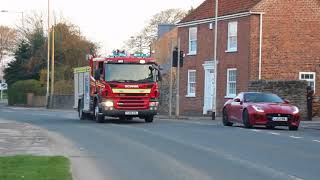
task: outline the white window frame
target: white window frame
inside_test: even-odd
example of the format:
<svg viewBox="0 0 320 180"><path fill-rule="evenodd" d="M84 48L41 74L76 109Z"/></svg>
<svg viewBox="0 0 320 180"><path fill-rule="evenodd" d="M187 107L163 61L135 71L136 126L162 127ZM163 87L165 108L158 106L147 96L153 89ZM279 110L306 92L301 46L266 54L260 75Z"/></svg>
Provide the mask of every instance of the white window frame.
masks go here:
<svg viewBox="0 0 320 180"><path fill-rule="evenodd" d="M198 30L197 32L197 27L190 27L189 30L189 51L188 55L196 55L197 53L197 46L198 48L197 43L197 36ZM191 46L192 41L193 43L194 41L196 45L195 50L192 51ZM195 31L195 37L193 40L191 36L192 33L190 32Z"/></svg>
<svg viewBox="0 0 320 180"><path fill-rule="evenodd" d="M237 91L236 93L237 85L237 68L228 68L227 71L227 84L226 93L226 97L224 98L233 98L237 96ZM231 81L231 82L229 80L230 71L236 71L236 79L235 81ZM230 83L234 83L235 83L235 93L233 94L228 93L230 92Z"/></svg>
<svg viewBox="0 0 320 180"><path fill-rule="evenodd" d="M314 88L313 86L314 93L316 89L316 72L299 72L299 80L304 80L308 82L313 82L314 84ZM313 79L302 79L302 77L300 76L304 75L308 75L306 74L311 75L313 75Z"/></svg>
<svg viewBox="0 0 320 180"><path fill-rule="evenodd" d="M196 97L196 89L195 90L195 92L190 92L190 86L191 88L190 84L192 83L195 84L195 88L196 87L196 70L188 70L188 74L187 77L188 75L187 88L187 93L186 97ZM194 73L195 75L195 80L194 82L190 82L190 73Z"/></svg>
<svg viewBox="0 0 320 180"><path fill-rule="evenodd" d="M227 51L225 52L235 52L237 51L238 43L238 22L236 21L231 21L233 22L229 22L228 25L227 45ZM235 37L236 43L236 47L233 47L232 49L231 44L231 38L234 37ZM234 35L231 32L231 26L234 25L235 25L235 31L236 31Z"/></svg>

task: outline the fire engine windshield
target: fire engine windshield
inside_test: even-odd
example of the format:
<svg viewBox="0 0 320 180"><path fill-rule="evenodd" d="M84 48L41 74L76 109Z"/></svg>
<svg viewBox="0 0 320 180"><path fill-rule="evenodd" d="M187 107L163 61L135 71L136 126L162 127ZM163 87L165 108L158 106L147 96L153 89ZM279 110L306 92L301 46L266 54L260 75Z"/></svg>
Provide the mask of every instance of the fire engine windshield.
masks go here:
<svg viewBox="0 0 320 180"><path fill-rule="evenodd" d="M105 64L105 80L108 82L142 82L140 83L149 82L155 82L157 79L157 75L158 71L153 64Z"/></svg>

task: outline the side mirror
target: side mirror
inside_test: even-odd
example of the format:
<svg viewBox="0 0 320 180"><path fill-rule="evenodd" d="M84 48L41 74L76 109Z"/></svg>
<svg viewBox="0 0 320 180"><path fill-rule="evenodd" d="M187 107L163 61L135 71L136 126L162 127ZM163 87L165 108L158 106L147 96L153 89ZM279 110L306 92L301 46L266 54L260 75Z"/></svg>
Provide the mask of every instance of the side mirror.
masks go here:
<svg viewBox="0 0 320 180"><path fill-rule="evenodd" d="M100 80L100 69L96 69L94 73L94 79L96 80Z"/></svg>
<svg viewBox="0 0 320 180"><path fill-rule="evenodd" d="M160 71L158 71L158 81L162 81L162 75Z"/></svg>
<svg viewBox="0 0 320 180"><path fill-rule="evenodd" d="M288 100L284 100L285 105L286 104L290 104L290 101Z"/></svg>
<svg viewBox="0 0 320 180"><path fill-rule="evenodd" d="M241 100L239 98L235 98L234 101L235 102L239 102L240 104Z"/></svg>

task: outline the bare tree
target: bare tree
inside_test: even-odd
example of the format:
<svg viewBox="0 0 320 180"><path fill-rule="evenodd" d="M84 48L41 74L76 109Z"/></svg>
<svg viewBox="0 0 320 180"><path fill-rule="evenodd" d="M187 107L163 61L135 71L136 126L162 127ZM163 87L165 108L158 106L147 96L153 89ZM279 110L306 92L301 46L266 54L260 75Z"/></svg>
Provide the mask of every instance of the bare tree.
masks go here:
<svg viewBox="0 0 320 180"><path fill-rule="evenodd" d="M5 56L10 55L11 52L13 52L16 42L16 40L17 34L15 30L10 28L6 26L0 26L0 66L2 63L2 61Z"/></svg>
<svg viewBox="0 0 320 180"><path fill-rule="evenodd" d="M154 15L152 17L144 28L138 33L125 42L125 48L127 49L135 52L143 50L148 50L150 45L153 41L157 39L157 33L158 25L161 24L175 24L185 17L187 13L186 11L179 9L167 9L169 10L161 11L161 12Z"/></svg>

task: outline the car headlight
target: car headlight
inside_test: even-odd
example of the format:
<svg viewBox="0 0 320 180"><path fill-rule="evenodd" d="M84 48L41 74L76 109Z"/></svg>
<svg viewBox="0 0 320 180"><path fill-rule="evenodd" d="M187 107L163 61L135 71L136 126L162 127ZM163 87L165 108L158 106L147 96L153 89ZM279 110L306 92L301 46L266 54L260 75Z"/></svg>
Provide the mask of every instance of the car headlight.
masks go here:
<svg viewBox="0 0 320 180"><path fill-rule="evenodd" d="M159 102L150 102L149 105L151 107L157 107L159 104Z"/></svg>
<svg viewBox="0 0 320 180"><path fill-rule="evenodd" d="M107 107L113 107L114 105L113 101L111 100L107 100L102 102L102 106Z"/></svg>
<svg viewBox="0 0 320 180"><path fill-rule="evenodd" d="M253 105L252 107L255 111L260 112L264 112L264 111L261 107Z"/></svg>
<svg viewBox="0 0 320 180"><path fill-rule="evenodd" d="M298 114L299 112L299 108L295 106L293 106L293 114Z"/></svg>

